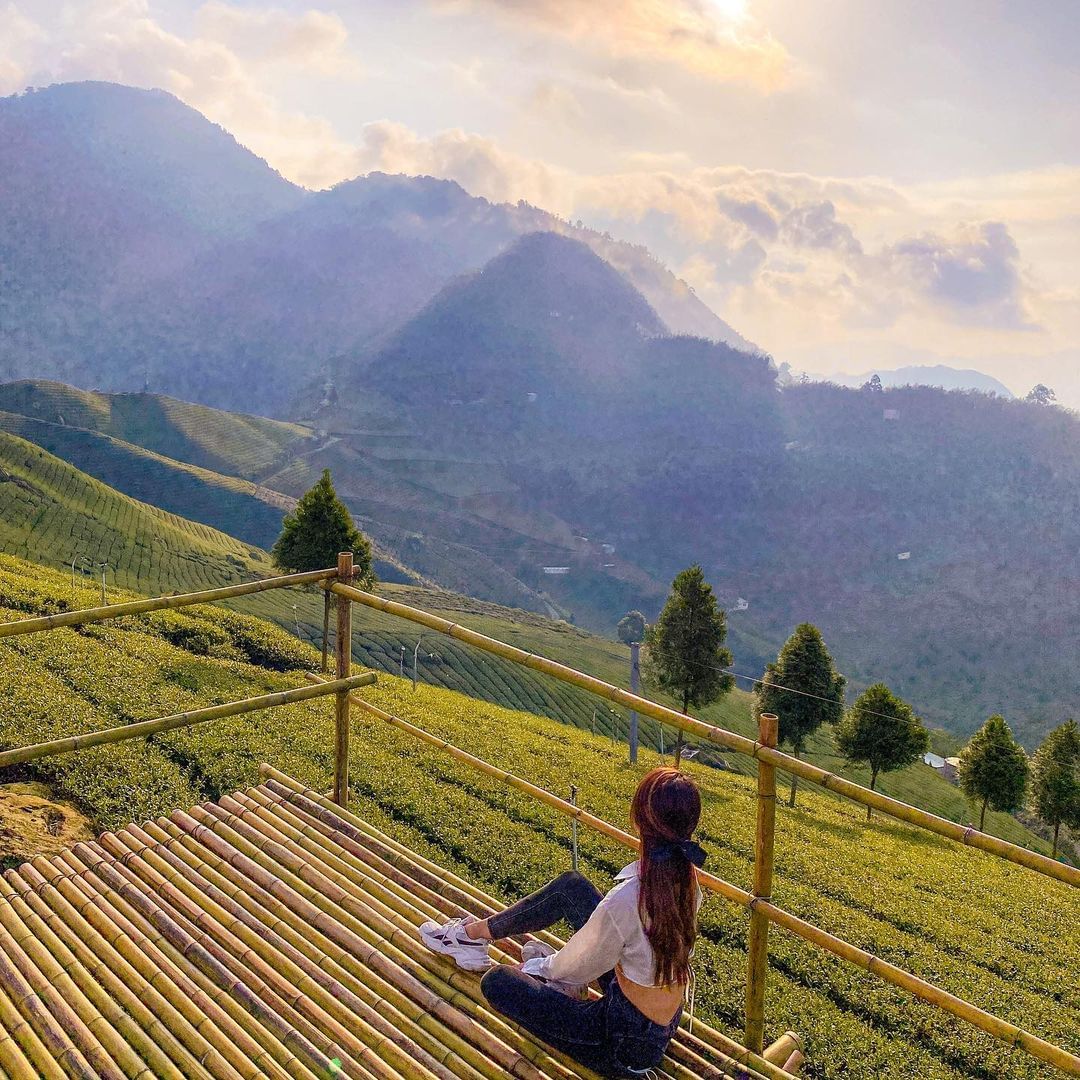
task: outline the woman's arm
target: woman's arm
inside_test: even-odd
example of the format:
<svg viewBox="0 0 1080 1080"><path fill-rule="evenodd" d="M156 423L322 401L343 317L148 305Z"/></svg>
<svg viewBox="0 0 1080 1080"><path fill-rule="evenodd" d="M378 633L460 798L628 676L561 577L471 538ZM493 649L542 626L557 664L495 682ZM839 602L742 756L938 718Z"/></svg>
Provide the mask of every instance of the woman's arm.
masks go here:
<svg viewBox="0 0 1080 1080"><path fill-rule="evenodd" d="M582 928L574 934L560 951L552 955L527 961L521 969L525 972L551 981L562 982L574 985L586 985L614 968L622 953L624 940L603 900Z"/></svg>

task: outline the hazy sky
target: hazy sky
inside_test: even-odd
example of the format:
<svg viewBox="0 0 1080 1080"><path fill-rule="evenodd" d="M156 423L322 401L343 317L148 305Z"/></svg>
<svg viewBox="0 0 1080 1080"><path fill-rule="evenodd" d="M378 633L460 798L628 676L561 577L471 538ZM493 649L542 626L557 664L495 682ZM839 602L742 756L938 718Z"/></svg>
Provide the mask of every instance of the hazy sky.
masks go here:
<svg viewBox="0 0 1080 1080"><path fill-rule="evenodd" d="M97 78L168 89L224 126L291 179L318 188L375 168L452 177L476 195L531 202L648 245L739 331L793 366L824 372L940 362L979 367L1022 394L1040 380L1080 408L1080 0L359 0L292 3L156 0L0 0L0 93L68 79Z"/></svg>

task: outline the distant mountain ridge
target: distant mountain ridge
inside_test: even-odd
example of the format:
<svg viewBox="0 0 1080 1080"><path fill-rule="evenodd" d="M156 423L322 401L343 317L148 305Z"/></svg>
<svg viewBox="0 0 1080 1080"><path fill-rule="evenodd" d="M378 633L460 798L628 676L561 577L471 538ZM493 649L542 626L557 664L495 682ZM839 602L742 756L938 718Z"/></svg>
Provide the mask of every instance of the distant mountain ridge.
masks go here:
<svg viewBox="0 0 1080 1080"><path fill-rule="evenodd" d="M877 374L885 387L920 386L930 386L950 390L976 390L986 393L992 393L1010 401L1015 395L1002 382L978 370L956 368L938 363L937 365L911 365L893 369L875 369L857 375L840 373L824 376L811 376L843 386L858 388Z"/></svg>
<svg viewBox="0 0 1080 1080"><path fill-rule="evenodd" d="M0 264L8 280L0 293L0 379L49 378L115 391L144 388L231 409L286 415L300 390L322 377L334 357L385 339L459 274L474 272L526 233L558 231L586 243L645 295L671 332L687 332L749 346L644 249L565 222L527 204L493 204L441 179L373 174L315 193L291 184L219 128L169 94L102 83L60 84L0 100L0 138L7 175L0 191Z"/></svg>

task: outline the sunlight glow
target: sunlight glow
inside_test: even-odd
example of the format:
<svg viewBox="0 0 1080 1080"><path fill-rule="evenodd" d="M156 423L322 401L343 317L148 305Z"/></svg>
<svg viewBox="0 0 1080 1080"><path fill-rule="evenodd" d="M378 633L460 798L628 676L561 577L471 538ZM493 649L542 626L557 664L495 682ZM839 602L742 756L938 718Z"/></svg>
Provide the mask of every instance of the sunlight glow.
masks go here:
<svg viewBox="0 0 1080 1080"><path fill-rule="evenodd" d="M734 23L743 22L748 16L748 0L708 0L709 4L724 21Z"/></svg>

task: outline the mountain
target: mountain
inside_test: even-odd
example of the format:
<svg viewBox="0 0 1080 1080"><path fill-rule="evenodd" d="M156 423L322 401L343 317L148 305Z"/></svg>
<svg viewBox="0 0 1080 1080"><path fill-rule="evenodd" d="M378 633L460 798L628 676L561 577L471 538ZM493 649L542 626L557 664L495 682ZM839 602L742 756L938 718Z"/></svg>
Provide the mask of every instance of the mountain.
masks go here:
<svg viewBox="0 0 1080 1080"><path fill-rule="evenodd" d="M958 369L945 365L915 365L886 370L878 369L857 375L839 373L827 376L810 376L814 378L858 389L876 373L884 386L889 387L916 386L931 386L949 390L973 390L995 394L1008 400L1014 397L1013 393L1000 381L982 372L971 369Z"/></svg>
<svg viewBox="0 0 1080 1080"><path fill-rule="evenodd" d="M135 388L144 377L146 342L131 341L130 294L166 277L225 236L242 233L256 221L282 212L303 194L223 131L168 94L101 83L62 84L0 100L0 144L3 148L4 183L0 186L0 264L4 278L0 292L0 378L54 374L88 386L100 381ZM113 350L123 357L125 371L120 381Z"/></svg>
<svg viewBox="0 0 1080 1080"><path fill-rule="evenodd" d="M476 271L523 235L539 230L563 232L587 243L647 296L671 330L747 344L644 249L568 223L532 206L491 204L444 180L371 174L316 194L292 185L222 130L169 94L102 83L63 84L0 100L0 146L4 147L5 184L0 188L0 313L0 379L56 378L86 387L128 391L146 388L221 407L287 416L298 394L324 381L327 365L338 356L376 343L405 323L457 275Z"/></svg>

